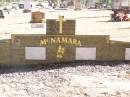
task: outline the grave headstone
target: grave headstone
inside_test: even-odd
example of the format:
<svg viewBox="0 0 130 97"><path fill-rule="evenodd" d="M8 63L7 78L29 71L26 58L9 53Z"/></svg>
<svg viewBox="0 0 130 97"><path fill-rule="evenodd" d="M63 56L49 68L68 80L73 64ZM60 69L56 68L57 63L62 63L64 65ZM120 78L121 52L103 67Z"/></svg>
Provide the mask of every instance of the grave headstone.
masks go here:
<svg viewBox="0 0 130 97"><path fill-rule="evenodd" d="M59 33L62 35L75 35L75 24L76 24L75 20L64 20L63 18L63 21L60 21L61 17L59 20L53 19L47 19L46 22L47 27L46 25L46 31L47 35L59 35ZM62 34L61 32L62 29ZM61 27L63 28L60 28Z"/></svg>
<svg viewBox="0 0 130 97"><path fill-rule="evenodd" d="M19 4L19 9L24 9L24 4Z"/></svg>
<svg viewBox="0 0 130 97"><path fill-rule="evenodd" d="M51 20L47 20L47 25L49 28L47 27L47 35L13 35L12 38L13 38L12 49L13 53L12 53L14 57L12 59L14 63L28 64L43 63L62 62L85 60L105 60L109 59L109 36L105 35L75 35L75 29L74 31L75 25L75 20L65 20L62 15L61 17L60 15L59 19ZM58 28L56 28L56 32L54 32L54 25L55 21ZM68 29L68 27L73 28L73 30Z"/></svg>
<svg viewBox="0 0 130 97"><path fill-rule="evenodd" d="M95 8L96 2L96 0L88 0L88 4L89 6L87 7L91 8Z"/></svg>
<svg viewBox="0 0 130 97"><path fill-rule="evenodd" d="M28 0L25 0L24 4L24 8L23 12L26 13L31 12L31 3L30 2L32 1Z"/></svg>
<svg viewBox="0 0 130 97"><path fill-rule="evenodd" d="M129 58L130 54L130 43L128 42L116 41L112 41L111 39L110 44L110 60L130 60L130 56Z"/></svg>
<svg viewBox="0 0 130 97"><path fill-rule="evenodd" d="M4 18L4 15L2 10L0 10L0 18Z"/></svg>
<svg viewBox="0 0 130 97"><path fill-rule="evenodd" d="M0 57L0 65L10 64L11 62L11 56L10 53L11 55L10 51L11 49L10 48L11 46L10 45L11 41L7 39L8 40L4 39L6 40L0 40L0 54L1 52Z"/></svg>
<svg viewBox="0 0 130 97"><path fill-rule="evenodd" d="M8 40L0 41L0 51L1 55L0 56L0 64L17 64L21 65L26 64L38 64L64 62L68 62L79 61L83 60L84 61L90 60L103 61L120 60L118 61L130 60L130 44L127 42L114 41L110 40L110 36L108 35L75 35L75 31L74 29L72 30L68 29L68 27L73 28L75 28L75 20L65 20L63 16L59 16L59 19L47 20L47 29L47 33L43 35L41 34L15 34L11 36L11 40Z"/></svg>
<svg viewBox="0 0 130 97"><path fill-rule="evenodd" d="M38 11L34 12L32 12L31 17L31 23L40 23L44 22L45 14L45 13Z"/></svg>
<svg viewBox="0 0 130 97"><path fill-rule="evenodd" d="M74 2L75 1L71 0L67 3L67 5L71 10L74 6Z"/></svg>
<svg viewBox="0 0 130 97"><path fill-rule="evenodd" d="M81 0L75 0L75 10L81 10Z"/></svg>

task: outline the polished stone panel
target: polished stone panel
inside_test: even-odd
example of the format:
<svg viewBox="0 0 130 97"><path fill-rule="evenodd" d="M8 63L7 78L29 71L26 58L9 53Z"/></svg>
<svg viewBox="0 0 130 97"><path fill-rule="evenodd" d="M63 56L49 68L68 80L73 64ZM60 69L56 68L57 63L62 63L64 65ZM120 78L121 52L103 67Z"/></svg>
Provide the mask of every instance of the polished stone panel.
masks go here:
<svg viewBox="0 0 130 97"><path fill-rule="evenodd" d="M25 59L28 60L45 60L46 58L46 48L44 47L25 47Z"/></svg>
<svg viewBox="0 0 130 97"><path fill-rule="evenodd" d="M125 60L130 60L130 48L126 48L125 51Z"/></svg>
<svg viewBox="0 0 130 97"><path fill-rule="evenodd" d="M76 60L96 60L96 48L76 48Z"/></svg>

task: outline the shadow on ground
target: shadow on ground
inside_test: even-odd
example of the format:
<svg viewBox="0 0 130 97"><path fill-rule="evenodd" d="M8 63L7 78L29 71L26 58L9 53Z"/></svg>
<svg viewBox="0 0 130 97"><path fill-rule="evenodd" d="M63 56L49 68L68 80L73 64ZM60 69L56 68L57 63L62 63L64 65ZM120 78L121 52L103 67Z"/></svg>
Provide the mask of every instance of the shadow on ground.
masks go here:
<svg viewBox="0 0 130 97"><path fill-rule="evenodd" d="M110 62L104 61L81 61L77 62L66 62L60 63L46 64L28 65L30 64L26 65L0 65L0 74L5 74L19 72L27 72L41 70L43 71L55 69L61 69L67 67L72 67L83 66L87 65L86 66L90 65L88 66L94 66L98 65L105 66L115 66L123 64L129 64L130 62L116 61L108 61Z"/></svg>

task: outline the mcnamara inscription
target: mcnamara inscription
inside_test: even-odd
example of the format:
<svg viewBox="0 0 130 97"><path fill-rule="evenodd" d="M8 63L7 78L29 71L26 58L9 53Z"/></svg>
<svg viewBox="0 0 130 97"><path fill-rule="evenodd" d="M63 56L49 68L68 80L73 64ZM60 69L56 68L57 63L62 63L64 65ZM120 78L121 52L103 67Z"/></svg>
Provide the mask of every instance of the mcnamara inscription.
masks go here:
<svg viewBox="0 0 130 97"><path fill-rule="evenodd" d="M69 45L78 46L82 46L82 44L80 40L75 38L65 37L47 37L49 38L45 38L41 40L40 41L40 46L47 45L51 45L55 44L62 45Z"/></svg>

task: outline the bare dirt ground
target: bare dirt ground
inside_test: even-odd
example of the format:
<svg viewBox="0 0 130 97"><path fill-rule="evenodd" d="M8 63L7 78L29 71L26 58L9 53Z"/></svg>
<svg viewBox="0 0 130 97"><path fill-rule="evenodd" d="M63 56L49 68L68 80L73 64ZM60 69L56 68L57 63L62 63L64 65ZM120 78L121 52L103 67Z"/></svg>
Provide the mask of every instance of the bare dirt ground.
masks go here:
<svg viewBox="0 0 130 97"><path fill-rule="evenodd" d="M14 72L1 73L0 76L0 97L130 97L130 66L127 64L122 63L115 66L101 66L101 64L97 65L94 66L93 64L89 63L90 64L78 63L80 64L76 63L72 66L59 68L41 68L36 70L35 66L32 70L21 72L20 68L18 71L18 69ZM71 64L66 64L69 65L73 65ZM64 64L59 64L62 65Z"/></svg>

